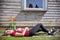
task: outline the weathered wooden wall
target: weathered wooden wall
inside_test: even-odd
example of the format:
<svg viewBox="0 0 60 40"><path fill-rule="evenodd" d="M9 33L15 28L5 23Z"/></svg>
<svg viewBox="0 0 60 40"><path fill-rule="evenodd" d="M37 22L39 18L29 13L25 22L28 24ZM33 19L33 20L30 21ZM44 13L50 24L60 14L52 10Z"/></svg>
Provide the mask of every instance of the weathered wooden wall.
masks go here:
<svg viewBox="0 0 60 40"><path fill-rule="evenodd" d="M46 12L38 12L40 11L36 12L35 11L33 12L29 11L31 12L25 11L27 12L21 11L21 1L23 0L0 0L0 24L1 22L0 26L8 26L9 25L9 21L8 20L11 16L16 17L17 20L16 21L17 24L15 25L20 26L33 26L37 24L38 23L42 23L46 26L52 25L53 26L60 26L60 0L48 0L48 11ZM48 22L51 21L53 22Z"/></svg>

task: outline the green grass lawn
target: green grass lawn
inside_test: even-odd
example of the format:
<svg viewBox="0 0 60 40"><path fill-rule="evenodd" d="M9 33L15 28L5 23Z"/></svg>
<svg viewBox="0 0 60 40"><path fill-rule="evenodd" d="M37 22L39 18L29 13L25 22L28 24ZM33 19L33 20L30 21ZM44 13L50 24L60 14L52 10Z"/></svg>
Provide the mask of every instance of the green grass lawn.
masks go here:
<svg viewBox="0 0 60 40"><path fill-rule="evenodd" d="M0 40L59 40L60 38L60 37L0 37Z"/></svg>
<svg viewBox="0 0 60 40"><path fill-rule="evenodd" d="M0 33L3 33L4 31L5 30L0 30Z"/></svg>
<svg viewBox="0 0 60 40"><path fill-rule="evenodd" d="M45 37L43 34L42 36L38 36L34 37L36 36L32 37L18 37L6 36L0 36L0 40L60 40L60 37L52 36ZM59 35L60 33L60 32L58 33ZM42 33L44 32L39 32Z"/></svg>
<svg viewBox="0 0 60 40"><path fill-rule="evenodd" d="M36 37L18 37L6 36L0 36L0 40L60 40L60 37L54 37L56 36L48 37L50 36L47 37L43 36L43 37L40 36ZM47 34L43 32L38 32L40 33L36 33L39 34ZM3 33L4 31L5 30L0 30L0 33ZM60 35L60 32L55 33L58 34Z"/></svg>

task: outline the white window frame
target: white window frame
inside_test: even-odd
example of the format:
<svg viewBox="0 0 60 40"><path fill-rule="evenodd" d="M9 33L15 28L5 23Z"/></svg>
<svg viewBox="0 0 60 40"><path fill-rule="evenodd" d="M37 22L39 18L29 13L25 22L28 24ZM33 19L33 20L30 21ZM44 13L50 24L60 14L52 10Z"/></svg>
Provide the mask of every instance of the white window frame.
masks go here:
<svg viewBox="0 0 60 40"><path fill-rule="evenodd" d="M43 0L43 8L26 8L26 0L22 0L22 10L27 11L47 11L47 4L48 0Z"/></svg>

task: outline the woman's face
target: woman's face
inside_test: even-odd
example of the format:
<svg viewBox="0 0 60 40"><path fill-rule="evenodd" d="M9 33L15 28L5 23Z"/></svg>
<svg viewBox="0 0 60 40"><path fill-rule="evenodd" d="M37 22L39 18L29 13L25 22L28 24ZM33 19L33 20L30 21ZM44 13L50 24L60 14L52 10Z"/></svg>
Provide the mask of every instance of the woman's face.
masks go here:
<svg viewBox="0 0 60 40"><path fill-rule="evenodd" d="M12 34L13 30L7 30L6 29L5 34L9 35Z"/></svg>

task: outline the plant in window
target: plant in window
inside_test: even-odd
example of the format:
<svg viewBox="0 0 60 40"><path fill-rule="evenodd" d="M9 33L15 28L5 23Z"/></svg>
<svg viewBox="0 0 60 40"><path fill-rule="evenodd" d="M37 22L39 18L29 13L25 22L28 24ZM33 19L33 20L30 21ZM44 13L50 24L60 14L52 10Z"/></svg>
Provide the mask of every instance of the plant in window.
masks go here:
<svg viewBox="0 0 60 40"><path fill-rule="evenodd" d="M35 8L39 8L37 4L36 4Z"/></svg>
<svg viewBox="0 0 60 40"><path fill-rule="evenodd" d="M30 2L29 7L29 8L33 8L33 6Z"/></svg>

